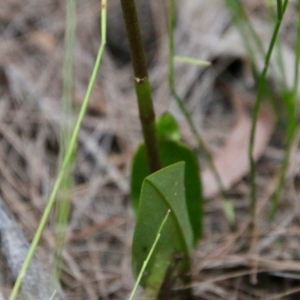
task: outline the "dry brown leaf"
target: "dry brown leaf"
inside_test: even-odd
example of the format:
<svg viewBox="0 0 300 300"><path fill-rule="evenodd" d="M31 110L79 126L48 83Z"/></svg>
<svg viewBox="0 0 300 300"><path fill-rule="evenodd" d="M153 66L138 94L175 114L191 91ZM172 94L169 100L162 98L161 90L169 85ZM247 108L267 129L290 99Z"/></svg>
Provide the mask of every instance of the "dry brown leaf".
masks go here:
<svg viewBox="0 0 300 300"><path fill-rule="evenodd" d="M251 126L251 117L247 114L243 104L243 96L236 91L232 91L232 99L237 115L237 120L235 125L224 146L213 159L214 164L217 171L220 176L224 189L227 190L249 172L250 167L248 154ZM274 127L274 117L271 109L265 102L261 106L256 129L254 148L253 156L256 161L262 156L270 140ZM220 188L214 175L211 169L208 168L203 170L202 175L204 194L206 198L211 198L220 192Z"/></svg>

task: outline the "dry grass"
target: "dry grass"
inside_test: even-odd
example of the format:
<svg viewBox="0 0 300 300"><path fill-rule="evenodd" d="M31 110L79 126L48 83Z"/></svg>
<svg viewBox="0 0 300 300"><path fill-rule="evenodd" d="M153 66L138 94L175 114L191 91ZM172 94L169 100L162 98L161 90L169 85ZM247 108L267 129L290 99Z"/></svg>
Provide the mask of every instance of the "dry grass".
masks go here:
<svg viewBox="0 0 300 300"><path fill-rule="evenodd" d="M111 55L107 51L80 135L80 143L74 171L75 186L72 192L72 210L63 257L64 265L61 284L70 299L126 299L134 283L130 268L130 248L134 222L128 199L128 174L131 156L141 136L129 66L117 67ZM21 225L29 240L32 238L56 174L59 149L59 128L66 122L60 108L61 104L64 19L64 3L53 0L33 1L5 0L1 5L0 14L0 194ZM193 286L198 299L300 299L299 231L299 157L297 140L293 149L292 162L286 182L280 210L274 222L270 223L267 217L270 197L276 186L276 172L284 153L282 132L278 129L258 166L258 204L256 242L252 250L248 251L250 238L248 230L249 219L247 209L249 194L247 177L242 179L229 193L237 212L238 228L232 233L223 215L221 197L210 199L206 204L205 236L193 256ZM178 66L180 82L179 91L188 98L187 105L207 141L221 140L220 126L231 126L232 110L219 102L213 92L215 79L236 57L221 57L212 70L199 72L196 67ZM75 80L74 103L77 107L82 100L95 57L99 41L99 2L95 0L79 1L76 46L74 50L75 60ZM165 37L161 36L156 62L152 62L151 74L155 91L157 112L170 108L182 122L183 138L195 147L195 142L179 112L170 101L167 86L165 56ZM192 38L189 46L180 42L187 38L186 31L202 34L202 29L194 26L195 16L190 20L185 18L192 8L192 1L186 1L186 12L182 12L177 26L192 23L178 34L179 51L182 55L192 53L199 45L199 40ZM53 264L54 240L54 223L51 219L40 244L39 253L46 265ZM1 260L1 290L6 297L12 283L10 271L3 256ZM221 32L230 22L227 11L211 31ZM203 56L211 56L207 49Z"/></svg>

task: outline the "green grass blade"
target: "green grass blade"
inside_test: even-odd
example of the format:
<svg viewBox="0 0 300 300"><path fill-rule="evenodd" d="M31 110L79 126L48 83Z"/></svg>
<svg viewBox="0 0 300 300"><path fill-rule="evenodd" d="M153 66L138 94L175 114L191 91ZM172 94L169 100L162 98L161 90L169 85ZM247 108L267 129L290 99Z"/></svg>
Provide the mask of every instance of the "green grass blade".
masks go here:
<svg viewBox="0 0 300 300"><path fill-rule="evenodd" d="M298 86L299 78L299 72L300 54L300 17L298 17L297 26L297 32L295 48L295 55L296 53L295 62L295 67L294 82L293 91L294 97L297 97L299 88ZM298 0L298 16L300 16L300 0Z"/></svg>
<svg viewBox="0 0 300 300"><path fill-rule="evenodd" d="M66 152L67 147L70 142L72 132L69 125L69 120L72 120L73 110L72 100L73 90L73 82L74 72L73 68L74 60L74 53L75 40L77 0L67 0L66 7L66 21L65 36L64 55L63 78L63 114L68 122L64 122L61 130L60 139L60 165L62 164L63 158ZM60 273L62 262L61 254L65 241L65 233L69 217L70 205L70 197L73 184L72 176L70 175L73 164L74 166L75 152L73 158L69 163L65 178L63 178L57 203L56 215L56 247L55 260L56 268L55 275L56 279L60 279Z"/></svg>
<svg viewBox="0 0 300 300"><path fill-rule="evenodd" d="M295 54L295 58L294 81L293 88L292 92L287 94L287 96L283 98L286 108L288 115L288 126L286 135L287 139L286 149L282 165L280 169L279 176L278 185L274 194L272 198L272 205L271 209L270 214L271 219L273 219L278 209L286 175L290 159L291 150L295 137L298 127L299 127L297 119L297 108L298 94L299 86L298 88L299 76L300 50L300 18L298 18L297 25L296 41L294 50ZM300 0L298 1L298 17L300 13Z"/></svg>
<svg viewBox="0 0 300 300"><path fill-rule="evenodd" d="M279 74L280 74L280 79L282 83L284 89L288 89L285 64L284 65L283 50L283 43L282 39L278 37L275 44L276 48L274 51L275 60L278 67L278 70L275 71ZM268 6L269 13L272 24L275 28L275 25L279 16L278 11L278 6L276 10L276 7L273 5L276 3L271 3ZM281 11L283 8L281 2ZM282 15L282 10L279 14ZM272 66L274 67L273 63Z"/></svg>
<svg viewBox="0 0 300 300"><path fill-rule="evenodd" d="M128 300L133 300L133 298L139 285L143 274L151 258L157 244L161 236L161 232L168 218L171 211L170 208L167 212L167 213L160 226L158 231L154 242L145 261L144 262L140 272L138 276L133 289Z"/></svg>
<svg viewBox="0 0 300 300"><path fill-rule="evenodd" d="M264 93L266 82L266 77L271 57L274 48L278 37L280 27L282 22L282 18L285 12L287 6L288 0L285 0L283 7L283 14L279 19L279 16L275 25L268 50L266 55L265 60L264 66L260 74L258 81L258 89L254 105L252 116L252 122L250 138L250 144L248 154L250 162L250 183L251 187L250 192L250 204L249 208L251 216L251 226L253 230L255 224L256 202L256 190L255 179L256 175L255 166L255 162L253 154L254 146L254 142L258 117L261 103L262 97Z"/></svg>
<svg viewBox="0 0 300 300"><path fill-rule="evenodd" d="M283 14L283 9L282 0L277 0L277 13L279 18L282 18Z"/></svg>
<svg viewBox="0 0 300 300"><path fill-rule="evenodd" d="M101 36L102 40L99 49L96 60L86 93L84 100L79 113L69 145L63 160L62 166L60 169L48 201L37 229L27 255L20 271L17 278L11 294L8 300L15 300L16 298L24 277L29 266L38 244L48 219L56 198L59 189L68 168L69 163L72 159L72 156L76 147L77 143L78 136L81 124L83 120L89 101L99 68L101 60L104 50L106 42L106 18L107 0L102 0L101 5Z"/></svg>

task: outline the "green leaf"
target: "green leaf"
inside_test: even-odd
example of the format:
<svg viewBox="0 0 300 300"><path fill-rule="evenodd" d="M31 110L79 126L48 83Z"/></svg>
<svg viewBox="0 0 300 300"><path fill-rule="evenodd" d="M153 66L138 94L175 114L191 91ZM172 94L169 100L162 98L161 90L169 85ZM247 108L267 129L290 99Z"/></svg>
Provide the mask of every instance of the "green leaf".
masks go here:
<svg viewBox="0 0 300 300"><path fill-rule="evenodd" d="M136 228L134 233L132 249L133 272L137 276L142 267L155 240L161 225L169 209L171 212L161 231L161 236L151 257L146 267L144 275L141 280L141 284L157 292L158 292L168 269L172 267L172 272L171 276L175 279L190 269L190 252L192 248L193 238L185 200L184 175L185 162L180 162L165 168L147 177L144 181L142 187L140 205L137 220Z"/></svg>
<svg viewBox="0 0 300 300"><path fill-rule="evenodd" d="M180 132L179 127L176 120L171 113L167 112L165 112L158 118L156 122L157 132L159 140L170 140L179 141L180 139Z"/></svg>
<svg viewBox="0 0 300 300"><path fill-rule="evenodd" d="M163 140L160 143L160 150L163 166L168 166L177 162L184 161L186 164L184 176L185 196L189 217L193 231L194 241L195 243L201 237L202 231L203 207L203 200L198 161L196 156L191 149L190 149L184 144L179 142ZM131 199L133 208L136 214L138 213L140 194L143 180L150 174L147 163L146 158L145 146L142 143L138 148L133 160L131 176Z"/></svg>

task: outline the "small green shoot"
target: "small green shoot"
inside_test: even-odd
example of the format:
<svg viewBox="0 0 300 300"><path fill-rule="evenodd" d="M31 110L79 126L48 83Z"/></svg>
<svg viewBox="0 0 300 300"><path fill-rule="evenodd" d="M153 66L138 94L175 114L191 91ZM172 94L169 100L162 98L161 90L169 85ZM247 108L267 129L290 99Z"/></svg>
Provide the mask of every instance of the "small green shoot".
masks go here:
<svg viewBox="0 0 300 300"><path fill-rule="evenodd" d="M158 136L159 140L168 140L179 141L181 136L179 126L172 114L168 112L164 112L156 121L156 124Z"/></svg>

